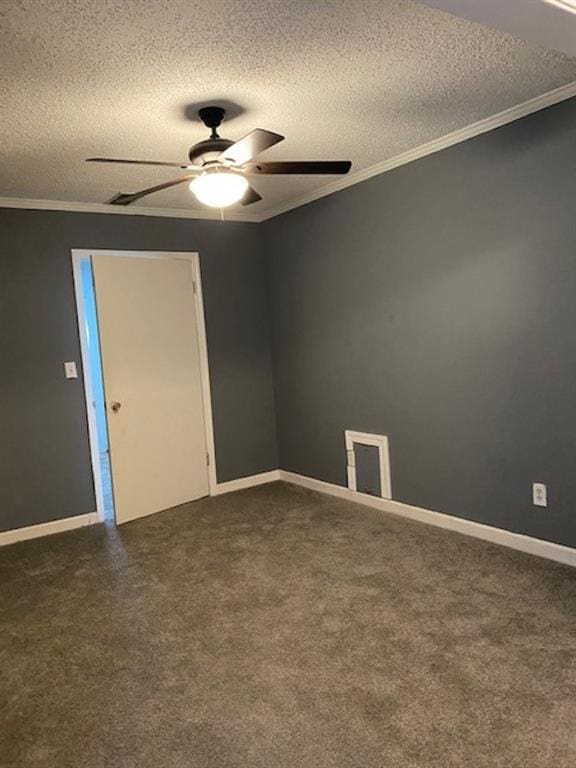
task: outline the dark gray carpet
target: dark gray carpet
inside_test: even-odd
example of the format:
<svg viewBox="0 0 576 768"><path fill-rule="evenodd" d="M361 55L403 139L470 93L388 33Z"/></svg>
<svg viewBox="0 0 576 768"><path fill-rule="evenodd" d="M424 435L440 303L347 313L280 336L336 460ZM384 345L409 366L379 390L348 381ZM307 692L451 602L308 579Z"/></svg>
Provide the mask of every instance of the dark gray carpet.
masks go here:
<svg viewBox="0 0 576 768"><path fill-rule="evenodd" d="M124 526L118 532L100 526L0 549L1 611L0 663L1 689L0 765L12 768L302 768L573 768L576 763L576 571L437 529L412 523L280 483L200 502Z"/></svg>
<svg viewBox="0 0 576 768"><path fill-rule="evenodd" d="M113 525L115 521L113 497L110 462L110 457L108 451L100 453L101 484L103 493L103 509L106 522Z"/></svg>

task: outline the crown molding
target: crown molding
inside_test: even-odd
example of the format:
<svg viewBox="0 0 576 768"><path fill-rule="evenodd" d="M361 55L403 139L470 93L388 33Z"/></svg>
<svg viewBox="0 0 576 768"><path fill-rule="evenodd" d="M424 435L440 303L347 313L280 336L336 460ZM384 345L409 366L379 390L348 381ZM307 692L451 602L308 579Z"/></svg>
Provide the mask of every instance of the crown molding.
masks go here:
<svg viewBox="0 0 576 768"><path fill-rule="evenodd" d="M259 223L262 219L261 215L241 212L226 212L222 218L219 211L153 208L117 206L95 203L54 200L0 197L0 208L11 208L35 210L63 211L102 214L160 217L200 220L231 221Z"/></svg>
<svg viewBox="0 0 576 768"><path fill-rule="evenodd" d="M576 81L564 85L460 129L401 154L357 172L348 175L300 197L261 214L262 222L349 187L457 144L500 127L548 107L576 96Z"/></svg>
<svg viewBox="0 0 576 768"><path fill-rule="evenodd" d="M443 136L389 159L348 175L274 208L255 213L232 211L226 212L223 219L219 211L215 210L172 209L116 206L96 203L35 199L0 197L0 208L14 208L38 210L66 211L104 214L179 218L195 220L207 220L260 223L384 173L508 124L538 111L576 96L576 81L564 85Z"/></svg>
<svg viewBox="0 0 576 768"><path fill-rule="evenodd" d="M576 4L575 0L545 0L546 3L550 5L556 6L562 9L573 13L576 12Z"/></svg>

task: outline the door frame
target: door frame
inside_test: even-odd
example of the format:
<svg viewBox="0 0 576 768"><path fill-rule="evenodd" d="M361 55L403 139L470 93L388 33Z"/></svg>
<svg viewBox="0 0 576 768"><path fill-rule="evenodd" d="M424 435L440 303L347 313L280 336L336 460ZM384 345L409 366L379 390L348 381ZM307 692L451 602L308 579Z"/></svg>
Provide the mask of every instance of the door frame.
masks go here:
<svg viewBox="0 0 576 768"><path fill-rule="evenodd" d="M205 439L208 458L208 482L210 495L216 494L217 480L210 378L200 261L198 252L169 251L150 251L83 249L72 248L71 251L74 286L83 375L83 385L87 415L93 480L95 491L98 521L104 522L104 508L96 416L93 405L93 389L89 361L88 338L86 333L84 296L82 286L81 265L84 260L97 255L156 259L176 259L190 262L193 281L191 299L195 308L198 338L202 396L204 411Z"/></svg>

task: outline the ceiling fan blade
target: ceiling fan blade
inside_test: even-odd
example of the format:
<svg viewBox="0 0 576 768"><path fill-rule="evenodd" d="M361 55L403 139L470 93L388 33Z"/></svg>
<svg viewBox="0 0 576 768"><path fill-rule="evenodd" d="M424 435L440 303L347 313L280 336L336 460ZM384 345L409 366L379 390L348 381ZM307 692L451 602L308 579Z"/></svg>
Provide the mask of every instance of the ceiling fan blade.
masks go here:
<svg viewBox="0 0 576 768"><path fill-rule="evenodd" d="M270 174L347 174L351 167L351 161L272 161L270 162L257 162L245 164L242 169L247 175Z"/></svg>
<svg viewBox="0 0 576 768"><path fill-rule="evenodd" d="M261 129L256 129L232 145L221 153L218 159L231 161L237 165L242 165L261 153L278 143L284 140L284 137L276 133Z"/></svg>
<svg viewBox="0 0 576 768"><path fill-rule="evenodd" d="M262 200L262 198L259 194L253 187L249 186L248 189L243 197L240 202L244 206L252 204Z"/></svg>
<svg viewBox="0 0 576 768"><path fill-rule="evenodd" d="M107 200L105 204L110 205L128 205L133 202L135 198L134 198L129 194L118 193L111 198L112 199Z"/></svg>
<svg viewBox="0 0 576 768"><path fill-rule="evenodd" d="M162 161L140 160L127 159L109 158L96 157L92 158L88 158L84 161L89 162L130 164L168 167L172 167L184 169L192 169L198 167L188 163L166 162Z"/></svg>
<svg viewBox="0 0 576 768"><path fill-rule="evenodd" d="M191 173L158 185L133 193L126 193L128 194L119 193L107 202L107 204L116 205L128 205L148 195L186 182L196 177L196 174Z"/></svg>

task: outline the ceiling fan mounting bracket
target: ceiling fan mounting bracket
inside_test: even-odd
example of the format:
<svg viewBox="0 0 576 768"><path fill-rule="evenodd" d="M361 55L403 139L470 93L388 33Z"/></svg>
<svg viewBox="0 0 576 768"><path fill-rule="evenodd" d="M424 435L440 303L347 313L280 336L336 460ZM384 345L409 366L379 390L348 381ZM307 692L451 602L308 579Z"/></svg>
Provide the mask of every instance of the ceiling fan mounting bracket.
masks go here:
<svg viewBox="0 0 576 768"><path fill-rule="evenodd" d="M200 109L198 113L199 117L206 126L211 129L212 133L211 138L218 138L217 128L221 125L225 115L225 109L218 106L207 106Z"/></svg>
<svg viewBox="0 0 576 768"><path fill-rule="evenodd" d="M202 165L216 160L220 154L234 143L230 140L222 138L218 134L217 129L221 124L225 115L225 109L218 106L206 106L199 110L198 115L207 128L211 129L211 134L209 139L199 142L189 149L189 158L191 163Z"/></svg>

